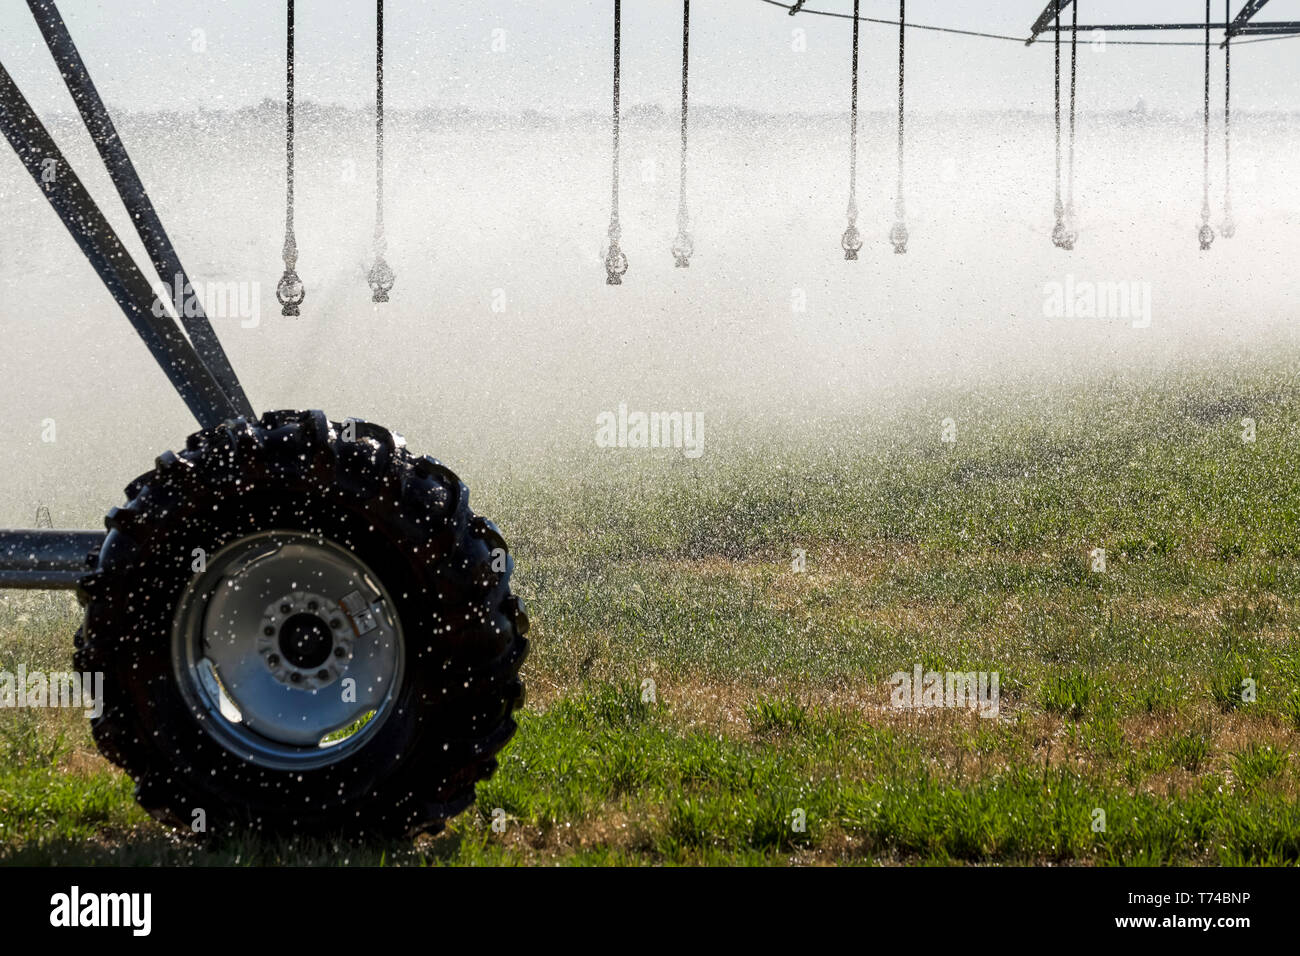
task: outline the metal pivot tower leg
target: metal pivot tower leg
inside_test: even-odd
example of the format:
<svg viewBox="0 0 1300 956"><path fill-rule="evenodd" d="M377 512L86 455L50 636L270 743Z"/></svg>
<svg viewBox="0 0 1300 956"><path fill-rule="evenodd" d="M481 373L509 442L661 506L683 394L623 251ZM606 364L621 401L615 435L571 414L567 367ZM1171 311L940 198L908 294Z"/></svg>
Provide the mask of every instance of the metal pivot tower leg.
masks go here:
<svg viewBox="0 0 1300 956"><path fill-rule="evenodd" d="M29 6L91 136L170 299L179 286L181 301L172 301L188 339L131 256L4 66L0 63L0 130L159 366L202 427L209 428L254 412L191 287L185 272L53 0L28 0ZM86 569L87 555L96 553L105 536L102 532L49 531L0 531L0 587L71 588Z"/></svg>
<svg viewBox="0 0 1300 956"><path fill-rule="evenodd" d="M128 253L94 201L4 67L0 63L0 128L65 226L197 420L206 428L237 417L242 413L220 387L215 377L169 315L154 314L155 291ZM52 161L52 178L47 182L46 165Z"/></svg>
<svg viewBox="0 0 1300 956"><path fill-rule="evenodd" d="M187 295L192 288L178 255L162 224L53 0L28 0L29 7L122 201L130 213L138 234L163 284L172 295L176 312L199 356L240 414L252 416L254 412L202 307L201 296ZM182 297L178 302L174 295L178 290Z"/></svg>

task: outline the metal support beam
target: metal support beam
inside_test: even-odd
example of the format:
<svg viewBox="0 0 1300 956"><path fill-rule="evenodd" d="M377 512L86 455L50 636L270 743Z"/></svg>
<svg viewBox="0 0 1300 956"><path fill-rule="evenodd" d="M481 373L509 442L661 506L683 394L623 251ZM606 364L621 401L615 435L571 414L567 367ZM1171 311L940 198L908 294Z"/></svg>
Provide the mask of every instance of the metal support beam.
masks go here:
<svg viewBox="0 0 1300 956"><path fill-rule="evenodd" d="M202 427L214 427L241 414L169 315L154 312L155 291L120 242L116 234L23 95L0 62L0 129L97 274Z"/></svg>
<svg viewBox="0 0 1300 956"><path fill-rule="evenodd" d="M1167 23L1106 23L1081 25L1077 28L1081 34L1086 31L1103 30L1108 32L1115 31L1145 31L1191 30L1204 31L1207 25L1203 20L1199 22ZM1227 28L1228 23L1210 23L1211 30L1222 30ZM1055 25L1049 25L1041 32L1052 33L1056 31ZM1068 27L1062 26L1060 32L1068 32Z"/></svg>
<svg viewBox="0 0 1300 956"><path fill-rule="evenodd" d="M1300 21L1251 23L1229 32L1232 37L1241 36L1264 35L1288 35L1300 33Z"/></svg>
<svg viewBox="0 0 1300 956"><path fill-rule="evenodd" d="M1225 46L1232 36L1240 34L1242 30L1260 11L1268 2L1268 0L1247 0L1240 11L1227 27L1225 38L1221 46Z"/></svg>
<svg viewBox="0 0 1300 956"><path fill-rule="evenodd" d="M160 220L104 104L53 0L28 0L28 5L117 190L165 288L171 293L175 284L182 293L191 287L178 255ZM184 301L174 301L175 310L197 353L237 410L251 419L254 412L225 353L196 297L189 310Z"/></svg>
<svg viewBox="0 0 1300 956"><path fill-rule="evenodd" d="M1189 30L1203 31L1207 28L1204 22L1198 23L1110 23L1079 25L1078 30L1081 33L1100 30L1108 32L1131 31L1154 31ZM1276 22L1250 23L1234 29L1228 22L1210 23L1211 30L1230 31L1232 36L1272 34L1290 34L1300 32L1300 21L1280 21ZM1055 26L1049 26L1042 32L1051 33L1057 32ZM1060 33L1069 32L1069 27L1061 26Z"/></svg>
<svg viewBox="0 0 1300 956"><path fill-rule="evenodd" d="M98 554L107 535L102 531L74 531L44 529L0 530L0 588L39 589L74 589L79 579L90 571L90 557Z"/></svg>
<svg viewBox="0 0 1300 956"><path fill-rule="evenodd" d="M1051 0L1032 26L1029 37L1026 41L1026 46L1033 44L1039 35L1053 26L1059 12L1068 7L1072 0Z"/></svg>
<svg viewBox="0 0 1300 956"><path fill-rule="evenodd" d="M1253 35L1285 35L1300 34L1300 21L1282 21L1256 24L1253 20L1269 0L1247 0L1238 15L1229 22L1209 24L1211 29L1225 31L1225 44L1231 37ZM1174 30L1206 30L1206 24L1202 21L1183 23L1108 23L1081 25L1077 28L1080 33L1096 31L1117 32L1154 32ZM1057 13L1070 5L1075 0L1051 0L1032 26L1025 45L1031 45L1044 33L1068 32L1071 28L1066 26L1056 27Z"/></svg>

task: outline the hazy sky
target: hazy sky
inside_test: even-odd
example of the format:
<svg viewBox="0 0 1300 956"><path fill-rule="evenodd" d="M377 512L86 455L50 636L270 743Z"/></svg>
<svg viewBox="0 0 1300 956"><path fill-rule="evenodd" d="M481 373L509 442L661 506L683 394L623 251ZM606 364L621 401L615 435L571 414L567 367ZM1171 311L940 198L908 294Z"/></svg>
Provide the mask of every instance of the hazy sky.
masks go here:
<svg viewBox="0 0 1300 956"><path fill-rule="evenodd" d="M477 109L605 110L610 96L612 0L388 0L386 12L386 102L394 109L431 105ZM135 109L239 106L283 95L284 3L273 0L63 0L59 5L107 101L115 107ZM841 109L847 99L850 21L788 13L758 0L696 0L692 7L692 92L697 102L777 111ZM1026 48L1018 43L911 31L909 35L909 98L914 110L1048 108L1051 102L1051 44ZM356 105L373 100L374 4L363 0L299 0L296 7L299 98ZM1086 47L1081 54L1080 99L1083 109L1129 108L1140 96L1155 109L1196 110L1200 105L1202 52L1199 48ZM681 16L680 0L623 0L624 103L655 102L670 108L678 95ZM1234 101L1244 109L1300 109L1300 38L1240 46L1234 60ZM22 0L6 0L0 8L0 57L40 112L72 108ZM909 20L1023 36L1046 0L912 0ZM896 29L863 25L860 97L865 109L888 108L894 95ZM1205 17L1201 0L1083 0L1083 21L1147 20L1193 22ZM1300 19L1300 0L1273 0L1260 19ZM897 16L897 0L861 0L862 16ZM1111 39L1199 39L1195 32L1111 35ZM853 0L809 0L809 8L850 12ZM1222 96L1222 57L1215 48L1214 90ZM806 50L796 51L793 30L805 31ZM1223 0L1213 0L1216 19L1223 17Z"/></svg>

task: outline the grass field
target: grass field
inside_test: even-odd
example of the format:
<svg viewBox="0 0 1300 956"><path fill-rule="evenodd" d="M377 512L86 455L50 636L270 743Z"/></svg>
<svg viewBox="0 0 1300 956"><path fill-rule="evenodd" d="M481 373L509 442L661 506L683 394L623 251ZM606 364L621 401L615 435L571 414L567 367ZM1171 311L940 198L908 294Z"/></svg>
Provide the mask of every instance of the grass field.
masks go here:
<svg viewBox="0 0 1300 956"><path fill-rule="evenodd" d="M499 523L519 561L515 584L531 605L534 645L525 673L530 699L496 776L479 786L479 802L438 836L411 845L351 847L242 840L201 848L168 833L135 807L130 781L99 757L79 713L0 710L0 858L13 863L844 863L1295 864L1300 862L1300 390L1290 369L1275 374L1175 376L1161 385L1102 380L1048 391L927 394L900 415L826 419L797 433L714 427L704 456L612 450L581 465L470 480L476 507ZM9 593L0 606L0 668L66 668L77 615L72 597ZM961 709L899 709L891 704L889 674L914 667L999 673L1001 710L994 720ZM951 417L957 441L941 442L943 419ZM1097 548L1106 549L1105 571L1093 570Z"/></svg>

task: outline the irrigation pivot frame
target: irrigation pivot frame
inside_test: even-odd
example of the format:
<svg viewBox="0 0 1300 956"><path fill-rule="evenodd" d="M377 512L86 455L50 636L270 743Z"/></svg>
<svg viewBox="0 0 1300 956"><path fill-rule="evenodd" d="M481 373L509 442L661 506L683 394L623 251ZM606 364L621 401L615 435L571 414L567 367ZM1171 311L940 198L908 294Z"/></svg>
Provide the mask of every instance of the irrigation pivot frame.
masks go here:
<svg viewBox="0 0 1300 956"><path fill-rule="evenodd" d="M154 309L156 293L6 69L0 62L0 129L150 352L203 428L255 413L207 317L196 301L187 309L174 302L188 339L169 313L159 316ZM178 255L157 214L53 0L28 0L29 6L96 147L165 288L186 288L189 282ZM0 530L0 588L74 588L103 542L105 531ZM44 172L52 160L56 173L54 183L46 182Z"/></svg>
<svg viewBox="0 0 1300 956"><path fill-rule="evenodd" d="M514 562L496 525L470 510L467 486L439 460L410 453L398 434L366 421L330 422L319 409L255 412L205 314L180 298L191 284L53 0L26 0L166 293L156 292L1 62L0 130L199 425L180 452L167 451L126 487L126 505L108 511L104 531L0 530L0 588L76 589L85 610L73 659L78 672L103 673L104 705L90 723L97 747L135 780L137 801L157 819L184 828L199 807L209 828L394 837L436 830L475 801L475 784L493 774L525 696L519 671L528 652L529 618L509 584ZM1204 30L1204 188L1199 238L1204 251L1214 239L1209 206L1210 53L1212 29L1233 37L1300 35L1300 22L1257 22L1268 0L1247 0L1236 17L1215 25L1208 0L1203 23L1078 25L1078 0L1053 0L1035 22L1028 43L1051 31L1055 42L1058 246L1071 249L1077 31ZM892 245L901 254L908 244L903 199L905 30L932 30L1016 41L1021 38L910 23L900 0L897 21L863 19L854 0L848 227L841 243L849 260L856 256L857 42L860 22L898 24L898 179ZM286 0L287 60L285 276L277 292L288 316L302 300L293 232L293 0ZM619 216L620 0L614 0L611 211L605 262L607 284L620 285L627 268ZM386 302L394 274L383 258L383 0L376 0L376 220L372 302ZM677 265L686 266L692 250L686 207L689 0L683 0L681 163ZM1069 189L1061 194L1061 37L1070 34ZM1225 166L1230 160L1230 59L1225 55ZM840 15L766 0L794 15ZM1226 196L1224 236L1231 235L1230 196ZM1064 29L1060 12L1074 3Z"/></svg>
<svg viewBox="0 0 1300 956"><path fill-rule="evenodd" d="M1254 19L1267 4L1269 0L1246 0L1237 16L1230 21L1208 24L1213 31L1225 31L1225 37L1220 46L1224 46L1233 38L1239 36L1271 36L1300 35L1300 21L1255 22ZM1104 23L1080 25L1076 28L1081 32L1103 31L1108 32L1147 32L1193 30L1202 31L1208 26L1205 22L1139 23ZM1024 44L1031 45L1044 33L1068 32L1071 27L1059 25L1056 17L1076 0L1052 0L1031 26L1030 34Z"/></svg>
<svg viewBox="0 0 1300 956"><path fill-rule="evenodd" d="M0 62L0 127L30 174L179 395L204 429L256 414L199 302L169 304L177 316L155 314L156 294L8 72ZM28 5L143 244L167 291L188 287L186 273L53 0L28 0ZM32 530L0 530L0 588L73 588L106 537L104 532ZM1206 113L1208 165L1208 52L1210 31L1222 31L1225 49L1233 38L1300 35L1300 21L1260 22L1257 18L1269 0L1245 0L1236 16L1217 22L1146 22L1077 24L1077 0L1051 0L1031 25L1025 45L1032 45L1046 34L1058 40L1058 114L1059 110L1059 38L1068 32L1072 40L1081 32L1205 31L1207 48ZM619 90L619 0L614 0L613 187L606 267L609 284L620 284L627 260L619 246L618 174ZM899 252L907 246L902 224L903 34L907 26L899 3L899 184L895 230L890 236ZM689 2L684 3L682 85L682 183L678 231L685 237L686 48ZM288 5L290 90L289 151L290 200L286 250L292 235L292 0ZM790 4L763 0L795 14L846 15L805 8L804 0ZM382 105L382 0L378 0L379 32L378 87ZM382 262L382 200L377 198L377 265ZM1208 211L1203 210L1202 249L1208 248ZM58 173L54 184L47 182L44 171L52 160ZM690 261L679 236L678 266ZM1061 12L1073 6L1071 22L1062 23ZM856 210L851 192L850 231ZM380 144L378 175L382 178L382 148ZM855 9L852 17L856 34L859 18ZM376 302L387 290L376 289Z"/></svg>
<svg viewBox="0 0 1300 956"><path fill-rule="evenodd" d="M1211 12L1214 0L1206 0L1204 20L1193 22L1140 22L1079 24L1079 0L1051 0L1032 23L1028 37L907 20L905 0L898 0L898 19L862 16L856 0L847 11L807 7L807 0L756 0L789 14L852 21L851 85L849 95L849 193L845 228L838 241L847 261L856 261L864 242L858 224L857 154L857 111L859 31L861 23L898 28L897 113L897 187L894 199L894 222L887 235L895 253L906 253L910 236L906 222L904 192L906 101L906 34L910 30L1017 43L1030 47L1045 34L1052 35L1054 51L1054 98L1056 135L1054 225L1050 233L1053 245L1066 252L1073 252L1079 233L1075 223L1074 190L1076 115L1079 69L1077 45L1080 32L1103 35L1107 32L1203 31L1203 41L1107 39L1112 45L1202 47L1204 51L1203 188L1200 221L1196 234L1201 251L1209 251L1217 235L1230 238L1237 232L1231 204L1231 41L1242 36L1246 44L1300 35L1300 21L1261 22L1256 19L1269 0L1245 0L1235 18L1231 13L1234 0L1224 0L1223 21L1214 21ZM619 147L620 119L621 1L612 0L613 30L611 218L606 241L605 271L607 285L622 285L629 259L621 245ZM1224 162L1225 176L1223 218L1218 234L1210 223L1211 40L1215 30L1224 33L1219 45L1224 51ZM687 70L686 46L689 0L684 0L682 87L682 184L679 214L679 242L673 245L679 267L687 264L689 257L677 254L679 249L695 250L685 230L685 150ZM1068 139L1063 143L1062 106L1062 37L1069 43ZM1063 23L1062 11L1071 14Z"/></svg>
<svg viewBox="0 0 1300 956"><path fill-rule="evenodd" d="M255 412L203 311L179 299L192 286L53 0L27 0L32 13L167 294L155 291L5 68L0 63L0 130L200 425L180 452L165 451L125 488L126 503L107 512L104 531L0 530L0 588L75 589L84 611L72 661L78 671L103 674L103 701L90 726L100 752L134 778L136 800L159 821L194 832L245 831L401 836L433 831L474 802L476 783L494 773L497 754L513 735L525 691L518 673L527 654L529 621L522 601L509 590L514 561L496 525L470 510L467 487L436 458L414 456L397 433L365 420L330 421L319 409ZM394 273L383 262L382 191L377 197L375 301L385 300ZM378 0L378 89L382 98L382 0ZM289 185L292 190L292 130L289 126ZM376 157L382 177L382 119Z"/></svg>

